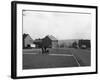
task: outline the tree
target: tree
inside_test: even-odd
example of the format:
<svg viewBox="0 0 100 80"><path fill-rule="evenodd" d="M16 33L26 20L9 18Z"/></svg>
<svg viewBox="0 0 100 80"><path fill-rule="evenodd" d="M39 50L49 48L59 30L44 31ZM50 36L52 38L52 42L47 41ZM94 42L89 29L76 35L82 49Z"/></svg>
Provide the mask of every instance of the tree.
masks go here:
<svg viewBox="0 0 100 80"><path fill-rule="evenodd" d="M77 42L75 42L77 41L73 42L72 46L73 48L77 48Z"/></svg>

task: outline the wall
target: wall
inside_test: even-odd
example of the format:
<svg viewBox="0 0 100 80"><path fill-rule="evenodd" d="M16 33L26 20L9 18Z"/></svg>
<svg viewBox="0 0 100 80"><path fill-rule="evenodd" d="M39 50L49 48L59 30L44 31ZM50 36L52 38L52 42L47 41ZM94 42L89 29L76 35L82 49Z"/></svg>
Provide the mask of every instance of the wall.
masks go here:
<svg viewBox="0 0 100 80"><path fill-rule="evenodd" d="M10 75L11 65L10 67L11 63L11 13L10 9L11 5L10 6L11 0L1 0L0 3L0 29L1 27L0 32L0 37L1 35L0 40L0 80L11 80ZM70 76L56 77L41 78L29 79L24 79L27 80L42 80L40 79L45 80L57 80L55 79L60 80L100 80L100 73L99 74L85 75ZM70 4L76 4L91 5L98 5L99 7L99 15L100 13L100 0L32 0L30 1L35 1L39 2L37 1L46 2L50 2L55 3L55 2L59 3ZM98 56L99 58L100 56L100 55L99 53ZM100 20L100 15L98 17ZM100 42L100 40L100 36L98 39L99 39ZM100 67L100 64L97 65ZM98 23L99 25L100 27L100 23ZM100 62L100 58L98 59ZM98 45L99 44L100 44L100 43L99 41ZM99 31L100 29L100 28L98 29ZM100 30L99 33L100 35ZM98 46L100 47L100 45ZM100 50L98 51L100 52ZM100 68L99 71L100 72Z"/></svg>

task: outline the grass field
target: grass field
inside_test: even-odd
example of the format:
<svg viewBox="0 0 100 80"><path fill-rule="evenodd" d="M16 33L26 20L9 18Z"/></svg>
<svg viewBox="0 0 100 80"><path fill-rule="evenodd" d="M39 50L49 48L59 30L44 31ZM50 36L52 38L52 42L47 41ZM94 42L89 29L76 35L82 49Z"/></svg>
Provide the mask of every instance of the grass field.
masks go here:
<svg viewBox="0 0 100 80"><path fill-rule="evenodd" d="M49 68L64 67L75 67L86 66L90 66L90 50L82 49L65 48L57 48L55 49L49 49L49 53L47 54L42 54L41 49L24 49L23 52L23 69L32 69L45 68Z"/></svg>

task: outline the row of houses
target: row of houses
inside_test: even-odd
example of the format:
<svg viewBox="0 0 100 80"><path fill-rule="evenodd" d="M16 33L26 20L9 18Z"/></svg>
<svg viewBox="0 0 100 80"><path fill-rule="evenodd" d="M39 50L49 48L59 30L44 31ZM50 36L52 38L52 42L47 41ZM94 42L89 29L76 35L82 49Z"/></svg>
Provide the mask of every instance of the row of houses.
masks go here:
<svg viewBox="0 0 100 80"><path fill-rule="evenodd" d="M29 34L23 34L23 48L30 48L31 47L40 48L44 46L44 47L55 48L58 46L58 41L54 36L50 35L48 35L41 39L40 38L38 39L33 40Z"/></svg>
<svg viewBox="0 0 100 80"><path fill-rule="evenodd" d="M90 40L73 40L71 41L72 40L67 41L69 40L61 41L63 43L59 43L60 41L61 40L58 41L54 36L50 35L48 35L41 39L40 38L38 39L33 40L29 34L23 34L23 48L32 48L30 47L39 48L45 47L50 48L59 48L57 47L62 48L66 47L75 48L91 48L91 45Z"/></svg>

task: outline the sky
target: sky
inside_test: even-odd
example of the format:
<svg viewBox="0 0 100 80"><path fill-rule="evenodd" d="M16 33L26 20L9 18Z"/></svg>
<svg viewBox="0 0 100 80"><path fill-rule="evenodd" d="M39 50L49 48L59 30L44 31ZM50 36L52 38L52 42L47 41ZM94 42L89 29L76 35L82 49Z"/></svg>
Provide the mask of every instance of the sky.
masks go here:
<svg viewBox="0 0 100 80"><path fill-rule="evenodd" d="M55 37L59 40L74 39L91 39L91 14L76 13L68 12L69 13L65 12L67 13L59 12L54 12L38 11L29 11L25 10L27 11L23 11L23 33L26 33L30 35L33 39L42 38L46 36L47 35L51 35Z"/></svg>

